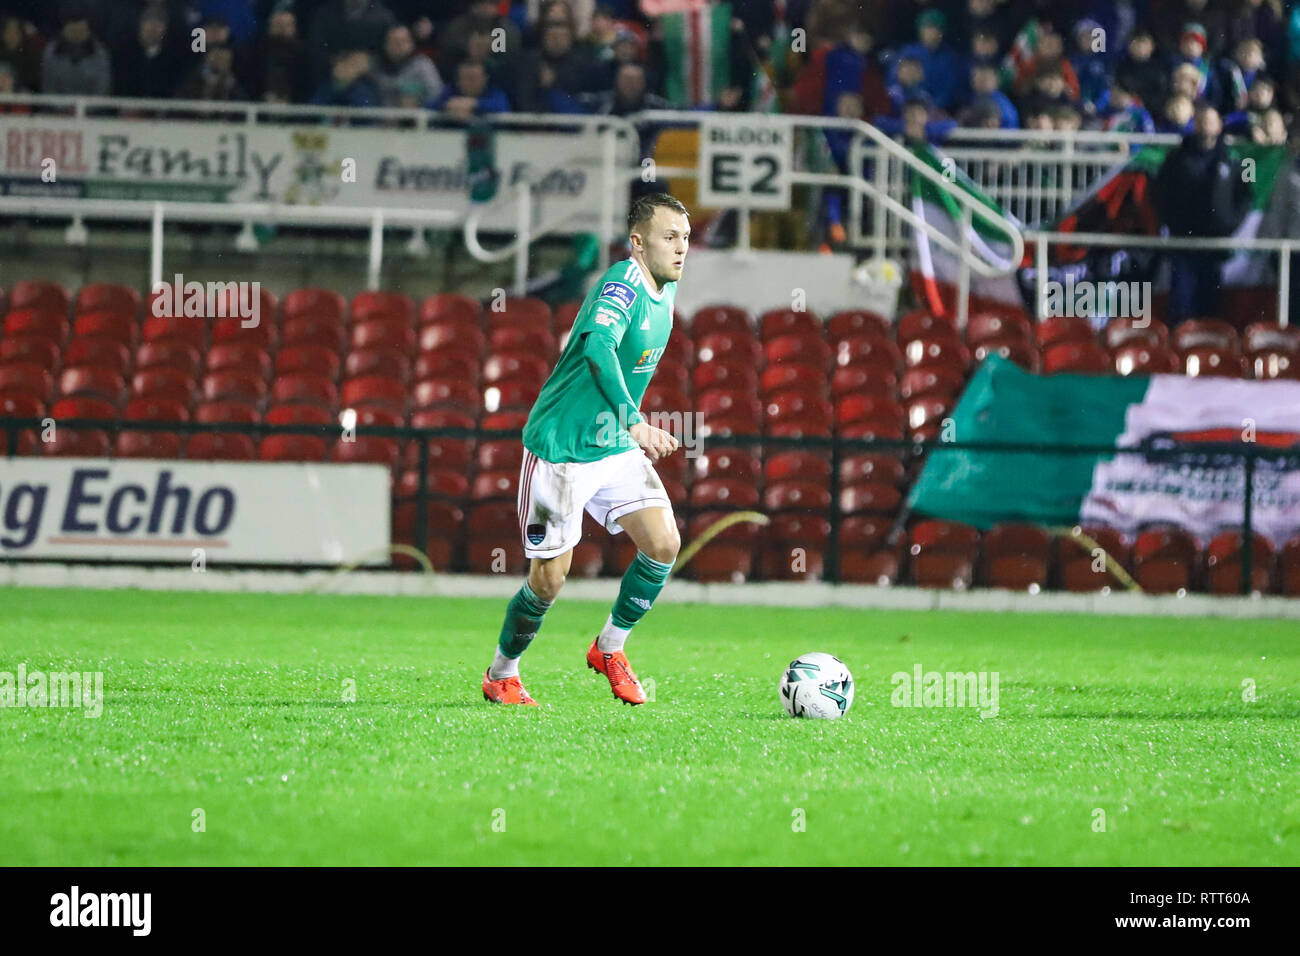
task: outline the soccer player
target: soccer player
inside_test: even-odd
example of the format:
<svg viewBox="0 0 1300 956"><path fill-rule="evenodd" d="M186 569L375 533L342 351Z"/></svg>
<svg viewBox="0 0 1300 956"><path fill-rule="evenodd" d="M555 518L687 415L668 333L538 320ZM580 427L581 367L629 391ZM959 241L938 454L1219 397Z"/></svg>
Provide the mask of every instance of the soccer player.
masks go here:
<svg viewBox="0 0 1300 956"><path fill-rule="evenodd" d="M632 257L610 267L587 294L560 359L541 391L523 430L524 456L517 495L523 547L531 563L527 580L509 603L494 659L482 681L484 698L503 704L536 704L521 684L518 660L536 636L569 571L574 546L581 540L584 508L611 533L627 532L637 548L607 621L587 652L587 665L606 677L616 698L633 705L645 703L645 694L623 651L629 633L661 592L681 544L670 501L651 463L680 447L674 435L648 424L637 410L671 333L673 302L690 240L688 213L682 202L664 193L637 197L627 215Z"/></svg>

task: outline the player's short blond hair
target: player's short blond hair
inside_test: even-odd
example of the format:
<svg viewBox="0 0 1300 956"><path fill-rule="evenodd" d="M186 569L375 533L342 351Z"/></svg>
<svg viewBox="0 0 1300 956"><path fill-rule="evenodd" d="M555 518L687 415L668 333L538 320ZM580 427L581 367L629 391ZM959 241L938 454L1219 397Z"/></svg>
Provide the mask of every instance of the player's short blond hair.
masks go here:
<svg viewBox="0 0 1300 956"><path fill-rule="evenodd" d="M661 207L668 208L689 217L689 212L681 201L665 193L655 193L637 197L632 203L628 215L628 234L635 232L642 226L650 221L656 209Z"/></svg>

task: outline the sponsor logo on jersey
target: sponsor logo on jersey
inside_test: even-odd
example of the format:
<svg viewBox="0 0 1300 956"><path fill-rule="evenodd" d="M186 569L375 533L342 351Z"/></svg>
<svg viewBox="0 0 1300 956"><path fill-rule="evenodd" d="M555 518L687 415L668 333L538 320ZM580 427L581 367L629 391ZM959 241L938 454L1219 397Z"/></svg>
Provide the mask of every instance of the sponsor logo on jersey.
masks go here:
<svg viewBox="0 0 1300 956"><path fill-rule="evenodd" d="M624 317L610 308L598 307L593 320L598 324L605 326L614 326Z"/></svg>
<svg viewBox="0 0 1300 956"><path fill-rule="evenodd" d="M616 281L610 281L605 283L600 294L599 298L609 298L619 303L625 308L629 309L636 298L637 292L628 284Z"/></svg>
<svg viewBox="0 0 1300 956"><path fill-rule="evenodd" d="M539 546L545 538L545 524L527 524L526 533L527 540L534 546Z"/></svg>

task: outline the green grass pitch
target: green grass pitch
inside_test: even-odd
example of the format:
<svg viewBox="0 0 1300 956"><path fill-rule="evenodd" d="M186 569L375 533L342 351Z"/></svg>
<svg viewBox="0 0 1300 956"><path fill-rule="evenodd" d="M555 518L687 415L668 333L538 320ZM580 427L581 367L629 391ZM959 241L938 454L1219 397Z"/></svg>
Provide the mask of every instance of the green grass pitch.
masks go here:
<svg viewBox="0 0 1300 956"><path fill-rule="evenodd" d="M583 654L608 610L603 604L560 600L524 661L523 677L540 708L499 708L483 702L478 685L499 628L504 600L392 598L0 589L0 669L103 671L105 704L98 720L73 709L0 708L0 865L1059 864L1108 865L1274 865L1300 862L1300 630L1295 622L724 607L663 603L635 631L628 652L643 679L654 678L654 701L637 709L616 703L603 679L586 669ZM775 688L784 663L813 649L840 655L855 674L856 702L842 721L803 721L784 716ZM891 674L924 670L998 672L999 715L983 720L974 709L893 707Z"/></svg>

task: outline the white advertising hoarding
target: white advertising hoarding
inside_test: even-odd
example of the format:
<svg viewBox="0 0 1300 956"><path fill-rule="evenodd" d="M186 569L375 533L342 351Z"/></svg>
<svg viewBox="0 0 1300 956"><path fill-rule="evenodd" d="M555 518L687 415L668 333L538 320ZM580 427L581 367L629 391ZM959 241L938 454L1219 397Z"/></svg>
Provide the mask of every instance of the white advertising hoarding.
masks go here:
<svg viewBox="0 0 1300 956"><path fill-rule="evenodd" d="M279 564L334 564L367 558L367 563L386 563L387 555L373 553L390 545L390 494L388 469L374 464L261 463L89 459L0 458L0 557L36 558L194 561L194 549L202 549L204 561Z"/></svg>

